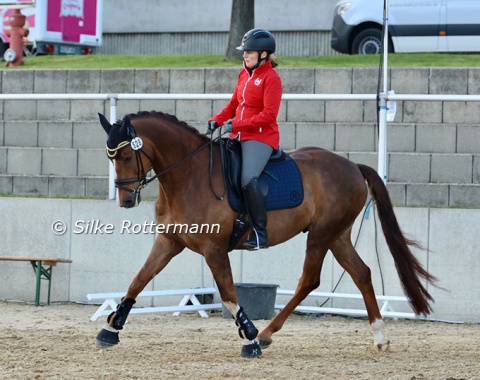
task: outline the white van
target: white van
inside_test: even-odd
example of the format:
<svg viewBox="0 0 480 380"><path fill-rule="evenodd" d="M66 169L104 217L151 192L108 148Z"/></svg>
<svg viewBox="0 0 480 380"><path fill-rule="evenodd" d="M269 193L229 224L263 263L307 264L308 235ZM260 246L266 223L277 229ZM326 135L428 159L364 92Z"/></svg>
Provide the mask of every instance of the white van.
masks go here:
<svg viewBox="0 0 480 380"><path fill-rule="evenodd" d="M480 52L480 0L388 0L389 51L401 53L414 52ZM381 42L384 13L384 0L339 0L335 7L331 38L331 47L338 52L349 54L377 54L382 50Z"/></svg>

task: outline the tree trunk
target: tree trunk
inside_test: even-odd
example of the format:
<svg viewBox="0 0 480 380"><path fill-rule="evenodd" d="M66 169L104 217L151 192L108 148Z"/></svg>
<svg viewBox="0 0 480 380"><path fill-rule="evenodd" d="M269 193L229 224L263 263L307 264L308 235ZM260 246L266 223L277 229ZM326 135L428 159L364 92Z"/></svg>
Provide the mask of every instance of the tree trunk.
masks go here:
<svg viewBox="0 0 480 380"><path fill-rule="evenodd" d="M229 36L226 57L228 61L234 58L242 59L242 53L235 48L240 45L244 34L249 30L254 28L254 8L255 0L232 0L232 7Z"/></svg>

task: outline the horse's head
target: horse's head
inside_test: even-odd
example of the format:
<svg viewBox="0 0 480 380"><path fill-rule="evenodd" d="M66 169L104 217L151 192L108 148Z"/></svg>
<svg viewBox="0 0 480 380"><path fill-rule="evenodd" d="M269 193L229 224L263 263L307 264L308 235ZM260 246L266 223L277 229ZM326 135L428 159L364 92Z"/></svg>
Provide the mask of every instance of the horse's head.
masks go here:
<svg viewBox="0 0 480 380"><path fill-rule="evenodd" d="M117 191L117 201L120 206L127 208L136 207L141 201L140 191L147 183L146 173L151 169L152 162L148 153L146 153L143 141L136 133L134 126L132 125L129 117L125 116L123 120L119 120L112 125L105 116L99 113L100 123L108 135L106 147L106 153L108 157L113 163L116 175L115 184Z"/></svg>

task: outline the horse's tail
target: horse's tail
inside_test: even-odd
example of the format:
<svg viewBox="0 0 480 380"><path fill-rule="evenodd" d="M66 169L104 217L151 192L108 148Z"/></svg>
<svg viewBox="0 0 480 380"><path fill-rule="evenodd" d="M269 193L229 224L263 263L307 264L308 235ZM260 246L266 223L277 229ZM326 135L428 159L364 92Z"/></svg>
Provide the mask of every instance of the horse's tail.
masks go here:
<svg viewBox="0 0 480 380"><path fill-rule="evenodd" d="M422 283L420 279L422 278L433 284L438 280L426 271L410 250L409 246L421 248L418 243L405 237L401 230L396 218L391 200L385 185L380 177L374 169L366 165L358 164L359 169L368 183L372 198L375 200L383 232L385 236L388 247L394 259L395 265L401 281L405 294L409 297L411 306L416 313L427 315L432 311L429 302L434 300Z"/></svg>

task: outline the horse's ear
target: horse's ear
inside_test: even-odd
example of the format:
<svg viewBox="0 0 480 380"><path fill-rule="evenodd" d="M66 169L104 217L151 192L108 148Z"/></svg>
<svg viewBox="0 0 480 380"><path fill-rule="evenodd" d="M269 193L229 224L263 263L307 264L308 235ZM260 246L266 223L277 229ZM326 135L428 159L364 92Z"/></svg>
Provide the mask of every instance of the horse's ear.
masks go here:
<svg viewBox="0 0 480 380"><path fill-rule="evenodd" d="M101 124L108 136L110 133L110 129L111 131L112 126L104 115L100 113L98 113L98 114L100 121Z"/></svg>
<svg viewBox="0 0 480 380"><path fill-rule="evenodd" d="M137 137L135 129L131 123L130 117L127 114L124 118L123 125L122 127L124 127L128 137L129 137L132 139L136 137Z"/></svg>
<svg viewBox="0 0 480 380"><path fill-rule="evenodd" d="M119 135L123 137L128 139L129 135L128 131L129 133L130 119L126 116L125 116L122 122L122 124L119 130Z"/></svg>
<svg viewBox="0 0 480 380"><path fill-rule="evenodd" d="M127 132L131 126L131 122L129 117L130 116L126 115L123 120L122 125L122 126L126 128Z"/></svg>

